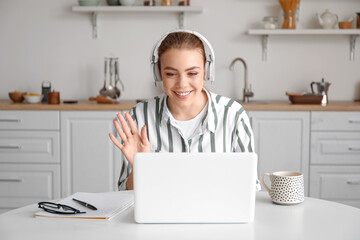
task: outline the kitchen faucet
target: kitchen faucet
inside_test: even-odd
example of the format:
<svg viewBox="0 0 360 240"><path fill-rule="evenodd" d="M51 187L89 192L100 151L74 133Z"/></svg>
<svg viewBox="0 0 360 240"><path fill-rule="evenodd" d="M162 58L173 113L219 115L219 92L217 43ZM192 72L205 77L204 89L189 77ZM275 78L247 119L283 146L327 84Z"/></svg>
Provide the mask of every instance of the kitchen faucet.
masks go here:
<svg viewBox="0 0 360 240"><path fill-rule="evenodd" d="M244 81L243 98L243 102L247 103L249 102L249 98L254 96L254 94L251 90L251 86L250 84L250 89L248 89L247 74L247 65L245 61L241 58L236 58L231 62L230 66L230 70L232 70L234 69L234 65L236 61L239 61L243 63L244 67Z"/></svg>

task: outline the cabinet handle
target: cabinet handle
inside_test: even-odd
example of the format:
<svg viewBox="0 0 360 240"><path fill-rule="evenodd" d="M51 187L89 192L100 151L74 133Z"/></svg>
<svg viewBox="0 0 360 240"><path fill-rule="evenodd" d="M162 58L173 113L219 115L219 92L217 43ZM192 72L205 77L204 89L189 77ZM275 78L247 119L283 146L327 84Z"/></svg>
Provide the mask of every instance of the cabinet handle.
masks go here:
<svg viewBox="0 0 360 240"><path fill-rule="evenodd" d="M0 122L21 122L21 119L0 119Z"/></svg>
<svg viewBox="0 0 360 240"><path fill-rule="evenodd" d="M17 146L19 145L15 146L0 146L0 149L21 149L21 146Z"/></svg>
<svg viewBox="0 0 360 240"><path fill-rule="evenodd" d="M358 147L353 148L355 147L349 147L348 150L351 151L360 151L360 148Z"/></svg>
<svg viewBox="0 0 360 240"><path fill-rule="evenodd" d="M347 180L347 184L354 185L360 185L360 179L355 179L357 180Z"/></svg>
<svg viewBox="0 0 360 240"><path fill-rule="evenodd" d="M0 179L0 182L21 182L24 180L22 179Z"/></svg>
<svg viewBox="0 0 360 240"><path fill-rule="evenodd" d="M350 120L347 122L352 123L359 124L360 122L360 120Z"/></svg>

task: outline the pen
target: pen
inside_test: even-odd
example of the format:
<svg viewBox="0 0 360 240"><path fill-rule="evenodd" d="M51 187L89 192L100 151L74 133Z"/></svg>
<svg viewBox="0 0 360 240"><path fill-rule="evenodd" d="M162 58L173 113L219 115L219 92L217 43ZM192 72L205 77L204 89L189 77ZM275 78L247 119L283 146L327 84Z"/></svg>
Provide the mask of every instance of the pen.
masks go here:
<svg viewBox="0 0 360 240"><path fill-rule="evenodd" d="M73 200L86 207L93 210L97 210L98 209L94 206L90 204L77 199L73 198Z"/></svg>

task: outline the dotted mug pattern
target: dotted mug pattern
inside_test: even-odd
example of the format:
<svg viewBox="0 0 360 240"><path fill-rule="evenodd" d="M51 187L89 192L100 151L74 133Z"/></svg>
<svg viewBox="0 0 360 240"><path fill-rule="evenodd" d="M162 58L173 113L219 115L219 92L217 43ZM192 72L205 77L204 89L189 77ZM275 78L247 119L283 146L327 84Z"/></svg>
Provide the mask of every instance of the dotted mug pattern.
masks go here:
<svg viewBox="0 0 360 240"><path fill-rule="evenodd" d="M304 201L304 186L303 175L293 176L280 176L272 174L263 174L261 181L268 191L271 198L273 202L281 204L293 204L300 203ZM268 189L263 180L264 175L269 175L271 182L271 189Z"/></svg>

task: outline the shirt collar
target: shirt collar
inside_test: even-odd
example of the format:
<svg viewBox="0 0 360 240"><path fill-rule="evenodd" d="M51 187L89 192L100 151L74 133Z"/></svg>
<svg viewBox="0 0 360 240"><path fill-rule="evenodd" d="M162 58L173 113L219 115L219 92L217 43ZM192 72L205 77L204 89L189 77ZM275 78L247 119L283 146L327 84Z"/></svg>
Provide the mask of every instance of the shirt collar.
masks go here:
<svg viewBox="0 0 360 240"><path fill-rule="evenodd" d="M207 89L203 88L203 89L207 95L208 99L208 108L206 113L204 117L201 121L201 129L204 130L206 128L210 131L214 133L218 123L217 110L216 102L214 94L213 94L209 91ZM170 124L176 127L177 125L174 118L171 113L167 105L167 96L164 92L164 94L160 95L160 102L164 101L164 109L161 118L160 125L168 124L166 123L170 120Z"/></svg>

